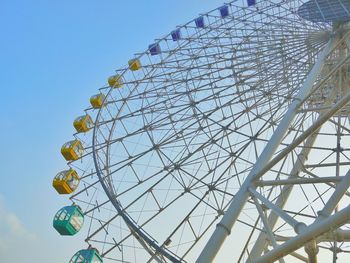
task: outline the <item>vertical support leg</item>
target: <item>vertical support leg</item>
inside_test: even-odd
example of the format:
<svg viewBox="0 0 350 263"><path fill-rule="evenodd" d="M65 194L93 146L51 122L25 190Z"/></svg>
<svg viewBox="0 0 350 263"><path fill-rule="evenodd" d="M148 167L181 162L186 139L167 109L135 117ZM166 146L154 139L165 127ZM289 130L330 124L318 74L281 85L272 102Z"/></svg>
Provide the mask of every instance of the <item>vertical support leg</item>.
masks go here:
<svg viewBox="0 0 350 263"><path fill-rule="evenodd" d="M319 222L315 222L307 227L301 234L294 237L290 239L275 249L254 260L253 263L270 263L275 261L284 256L289 254L294 251L304 246L309 242L320 236L326 232L345 224L349 221L350 217L350 205L336 213L332 215L325 219Z"/></svg>
<svg viewBox="0 0 350 263"><path fill-rule="evenodd" d="M306 146L298 156L298 160L297 161L292 169L290 176L293 177L298 176L298 175L310 152L311 148L315 141L317 136L316 134L312 134L306 141L305 146ZM253 247L250 253L250 258L253 259L259 257L263 251L266 245L265 238L263 233L261 233L258 238ZM288 185L283 187L281 194L277 199L275 203L277 206L283 208L293 188L293 185ZM274 227L278 219L278 215L274 213L271 213L268 218L268 223L271 229Z"/></svg>
<svg viewBox="0 0 350 263"><path fill-rule="evenodd" d="M329 53L332 49L335 43L335 39L331 39L322 51L312 69L309 73L304 83L296 97L289 107L285 115L265 148L240 189L237 193L220 222L201 253L196 262L199 263L208 263L213 261L221 246L226 238L230 233L230 231L237 219L249 195L248 189L253 185L254 180L256 180L256 174L266 165L273 155L278 147L296 114L299 105L299 101L303 100L310 92L317 77L321 71L325 61Z"/></svg>
<svg viewBox="0 0 350 263"><path fill-rule="evenodd" d="M308 262L311 263L317 263L317 255L319 251L319 248L317 246L316 240L312 240L305 245L304 249L308 256Z"/></svg>
<svg viewBox="0 0 350 263"><path fill-rule="evenodd" d="M261 206L259 202L255 196L253 196L253 199L256 206L259 214L261 218L264 225L264 228L270 241L271 242L273 247L275 248L277 247L277 243L275 239L274 235L268 223L268 221L264 211ZM279 261L281 263L285 263L285 262L282 257Z"/></svg>

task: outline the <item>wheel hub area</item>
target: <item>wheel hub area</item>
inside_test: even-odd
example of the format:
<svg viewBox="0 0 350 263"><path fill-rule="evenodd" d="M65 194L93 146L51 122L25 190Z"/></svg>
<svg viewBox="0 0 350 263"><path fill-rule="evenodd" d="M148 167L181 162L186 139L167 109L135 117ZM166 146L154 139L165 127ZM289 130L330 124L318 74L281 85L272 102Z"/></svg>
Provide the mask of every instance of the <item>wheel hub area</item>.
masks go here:
<svg viewBox="0 0 350 263"><path fill-rule="evenodd" d="M350 0L311 0L301 5L298 10L298 14L303 18L310 21L315 22L343 22L350 21Z"/></svg>
<svg viewBox="0 0 350 263"><path fill-rule="evenodd" d="M348 31L346 31L337 36L340 39L336 49L331 53L323 67L322 71L318 79L314 85L314 90L307 101L306 106L307 110L314 110L318 112L325 110L333 105L350 92L350 61L343 63L346 58L350 54L349 50ZM344 107L335 115L345 117L350 115L350 107ZM341 68L337 68L339 64L342 64ZM322 34L323 38L327 34Z"/></svg>

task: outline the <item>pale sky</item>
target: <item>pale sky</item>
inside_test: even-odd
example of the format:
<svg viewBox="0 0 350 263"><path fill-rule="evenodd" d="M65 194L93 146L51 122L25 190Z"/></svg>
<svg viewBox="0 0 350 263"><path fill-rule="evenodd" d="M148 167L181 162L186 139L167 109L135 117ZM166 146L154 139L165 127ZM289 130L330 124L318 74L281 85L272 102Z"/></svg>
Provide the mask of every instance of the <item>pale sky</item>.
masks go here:
<svg viewBox="0 0 350 263"><path fill-rule="evenodd" d="M0 177L0 262L13 263L60 263L67 262L76 251L86 247L83 232L73 237L62 237L52 228L52 220L57 210L70 203L67 196L59 196L51 186L53 177L60 171L66 169L66 163L60 153L60 149L63 143L71 139L74 132L72 121L80 115L89 103L89 99L116 69L126 64L133 54L144 51L154 40L167 34L179 25L184 24L190 20L223 4L223 0L147 0L136 1L104 0L0 0L0 76L2 97L0 115L1 122L0 137L1 146L0 157L1 168Z"/></svg>
<svg viewBox="0 0 350 263"><path fill-rule="evenodd" d="M15 263L23 262L50 263L68 262L71 256L78 250L85 247L84 236L62 237L52 228L52 219L57 210L70 203L66 197L59 196L51 186L52 179L56 173L65 168L65 162L60 153L60 148L62 144L72 138L73 131L72 122L87 107L89 97L106 82L106 78L137 52L144 51L153 40L167 34L178 25L183 24L203 13L223 5L223 0L183 0L171 1L151 0L147 1L77 0L50 1L44 0L0 0L0 75L2 100L0 140L2 148L0 152L1 167L0 200L0 262Z"/></svg>

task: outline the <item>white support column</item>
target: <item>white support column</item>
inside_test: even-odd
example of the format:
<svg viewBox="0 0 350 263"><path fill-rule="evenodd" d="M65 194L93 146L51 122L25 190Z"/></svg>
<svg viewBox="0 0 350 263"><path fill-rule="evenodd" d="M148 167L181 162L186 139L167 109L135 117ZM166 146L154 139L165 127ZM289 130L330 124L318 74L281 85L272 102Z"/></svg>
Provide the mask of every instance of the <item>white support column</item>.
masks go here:
<svg viewBox="0 0 350 263"><path fill-rule="evenodd" d="M332 49L336 41L336 40L332 38L322 51L312 69L309 73L304 83L296 97L291 104L279 125L254 166L241 187L235 196L232 202L209 240L198 258L196 262L199 263L208 263L213 261L221 246L226 238L229 234L241 211L249 195L248 188L252 186L255 179L257 179L257 174L264 168L275 152L295 116L300 103L310 92L324 64L329 53Z"/></svg>
<svg viewBox="0 0 350 263"><path fill-rule="evenodd" d="M255 179L258 179L280 161L289 153L293 150L301 143L311 135L317 130L335 114L346 105L349 104L350 98L350 92L349 92L341 98L337 103L333 105L331 109L321 116L308 128L298 137L293 140L293 141L271 160L264 166L255 174Z"/></svg>
<svg viewBox="0 0 350 263"><path fill-rule="evenodd" d="M316 222L305 228L302 233L292 238L273 250L256 259L251 263L270 263L275 261L284 256L289 254L294 251L302 247L309 242L327 232L335 228L345 224L350 220L350 205L337 213L319 222Z"/></svg>
<svg viewBox="0 0 350 263"><path fill-rule="evenodd" d="M319 216L320 216L318 221L323 219L324 217L328 217L333 211L336 207L341 199L344 195L350 186L350 170L349 170L346 175L336 187L334 192L329 199L322 210L318 212Z"/></svg>
<svg viewBox="0 0 350 263"><path fill-rule="evenodd" d="M298 156L297 160L289 176L293 178L293 179L280 180L276 181L259 181L255 182L256 186L275 185L283 184L285 185L281 191L281 195L276 199L276 205L283 208L293 188L294 183L300 184L309 183L327 183L331 182L338 183L343 177L337 177L307 178L294 178L292 177L297 177L305 162L308 156L312 146L315 142L317 131L309 137L305 143L305 147ZM261 233L258 238L250 252L250 258L256 258L261 255L266 245L265 238L263 233ZM314 87L317 88L323 85L336 71L340 69L343 64L349 59L349 56L345 57L330 71L329 70L328 74ZM278 219L278 217L275 213L271 213L268 218L270 227L274 227ZM325 111L332 108L331 102L328 106L318 107L322 112L321 116L316 120L318 121ZM315 167L332 166L336 164L328 163L330 164L307 165L304 167ZM328 97L329 102L335 97L332 95ZM346 165L350 163L343 162L341 165ZM299 109L298 112L302 112ZM307 109L304 111L308 111Z"/></svg>
<svg viewBox="0 0 350 263"><path fill-rule="evenodd" d="M253 199L259 214L261 218L264 225L264 228L269 239L274 249L275 248L277 247L277 243L273 233L269 226L267 218L264 211L262 207L258 201L256 197L253 196ZM278 260L281 263L285 263L284 259L282 258Z"/></svg>
<svg viewBox="0 0 350 263"><path fill-rule="evenodd" d="M301 230L306 226L305 224L298 221L296 219L289 215L280 208L259 193L254 189L250 187L249 190L253 195L257 198L265 205L269 208L276 214L281 218L287 223L294 228L295 232L300 233Z"/></svg>
<svg viewBox="0 0 350 263"><path fill-rule="evenodd" d="M330 232L327 232L318 237L316 241L319 243L320 242L331 242L335 241L340 242L350 242L350 230L338 229L334 230L333 228ZM289 237L285 236L275 235L275 238L277 242L285 242L293 238L294 237Z"/></svg>
<svg viewBox="0 0 350 263"><path fill-rule="evenodd" d="M315 133L306 140L305 147L298 156L298 159L294 165L291 172L290 176L293 177L297 176L302 168L306 160L317 137ZM262 232L257 239L253 247L250 252L250 258L254 259L260 256L266 246ZM275 203L277 207L283 208L293 188L293 185L287 185L283 187L283 188ZM274 227L278 219L278 215L274 213L270 213L268 219L269 225L272 229Z"/></svg>
<svg viewBox="0 0 350 263"><path fill-rule="evenodd" d="M319 242L331 242L335 241L340 242L350 242L350 230L338 229L337 230L329 232L323 235L316 240Z"/></svg>
<svg viewBox="0 0 350 263"><path fill-rule="evenodd" d="M312 240L308 242L308 243L304 245L304 249L308 256L308 262L311 263L317 263L317 254L319 253L319 249L318 247L315 239Z"/></svg>
<svg viewBox="0 0 350 263"><path fill-rule="evenodd" d="M344 97L334 105L333 106L330 110L319 117L316 122L312 125L301 135L297 138L288 146L277 155L277 156L261 169L256 178L259 178L259 175L263 175L265 171L266 171L283 158L292 150L315 131L320 128L323 123L324 123L332 116L344 106L348 104L350 100L350 92L348 92ZM341 188L342 183L339 183L337 187ZM338 196L340 192L340 190L339 189L338 192ZM255 257L259 255L255 254ZM259 250L259 252L261 248L260 246Z"/></svg>
<svg viewBox="0 0 350 263"><path fill-rule="evenodd" d="M336 177L333 176L329 177L309 178L298 178L279 180L270 180L262 181L264 180L258 181L254 184L259 187L270 186L276 186L289 185L293 185L298 184L296 185L307 184L327 183L339 183L343 178L343 176L340 176Z"/></svg>

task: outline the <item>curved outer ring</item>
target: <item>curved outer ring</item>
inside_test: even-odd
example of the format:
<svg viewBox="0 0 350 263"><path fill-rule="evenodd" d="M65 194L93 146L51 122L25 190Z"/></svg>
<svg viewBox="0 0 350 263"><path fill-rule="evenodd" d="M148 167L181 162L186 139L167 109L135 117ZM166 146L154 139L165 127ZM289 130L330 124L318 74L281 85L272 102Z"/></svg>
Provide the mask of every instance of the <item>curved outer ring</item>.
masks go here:
<svg viewBox="0 0 350 263"><path fill-rule="evenodd" d="M145 245L143 241L156 251L153 253L147 247L147 251L152 255L154 260L158 253L165 257L173 262L180 263L185 261L180 258L175 254L166 248L159 245L155 239L154 239L141 228L137 224L128 214L123 208L119 201L113 197L113 193L110 189L105 180L97 158L98 154L98 149L96 149L97 136L96 135L99 126L97 121L96 121L93 130L93 141L92 146L93 158L96 171L98 178L106 194L117 211L129 228L130 228L131 232L144 248ZM98 121L109 96L113 90L112 86L107 93L103 102L103 106L99 109L96 118ZM123 109L126 103L128 97L131 96L138 86L135 86L129 93L124 102L123 101L119 110L118 109L117 117ZM153 43L155 44L159 43L166 38L171 36L171 33L170 33L158 40ZM176 28L183 28L191 23L194 23L195 18L187 23ZM142 53L138 54L136 58L140 58L148 53L148 49ZM109 144L107 147L106 161L108 167L109 158L108 154L109 150ZM204 14L201 15L204 16L218 10L218 7ZM128 69L126 69L119 75L122 77ZM113 127L115 126L116 120L113 120L112 130L113 132ZM235 0L225 4L228 5L237 1ZM109 139L113 133L114 132L109 133Z"/></svg>
<svg viewBox="0 0 350 263"><path fill-rule="evenodd" d="M102 186L106 194L117 211L131 230L131 232L137 239L141 238L142 239L157 252L163 255L172 261L178 263L183 262L177 256L168 250L161 247L156 243L157 242L145 233L134 221L123 209L121 205L117 199L113 198L113 196L105 182L103 178L99 164L97 160L96 139L97 138L96 133L98 125L96 122L93 131L93 141L92 148L94 164L95 166L97 175ZM111 88L106 95L103 105L104 105L107 98L110 94L114 88ZM98 111L97 117L96 115L96 120L98 120L101 113L102 107ZM124 101L118 113L122 110L126 102ZM137 86L132 90L131 90L129 94L130 96L137 87ZM112 128L115 124L114 120ZM152 256L154 255L149 251ZM142 245L144 244L139 241ZM108 149L107 152L108 155Z"/></svg>
<svg viewBox="0 0 350 263"><path fill-rule="evenodd" d="M120 203L115 199L107 186L102 174L101 169L97 160L97 153L96 144L97 138L96 134L98 126L98 122L95 122L93 130L93 142L92 146L93 158L96 171L98 178L106 194L117 211L121 216L127 225L132 231L131 232L136 238L138 241L140 238L144 241L158 253L164 256L173 262L179 263L186 262L182 260L176 255L167 249L158 245L156 241L152 238L144 231L137 224L123 209ZM103 104L104 106L113 89L114 88L110 88L104 99ZM171 32L164 37L154 42L156 44L160 42L167 37L171 36ZM177 28L182 28L191 23L195 23L195 18L187 23ZM101 114L103 107L102 105L97 114L96 119L97 121ZM147 50L137 56L137 58L140 58L148 52ZM132 95L137 87L136 85L130 92L128 96ZM119 114L125 105L126 101L124 101L118 113ZM218 7L206 13L208 14L218 10ZM127 69L122 73L120 74L121 78L124 75ZM228 5L236 1L236 0L229 2ZM139 241L143 247L144 246L141 241ZM114 120L112 128L115 124ZM108 155L107 157L107 163L108 161ZM155 255L149 253L153 256Z"/></svg>

